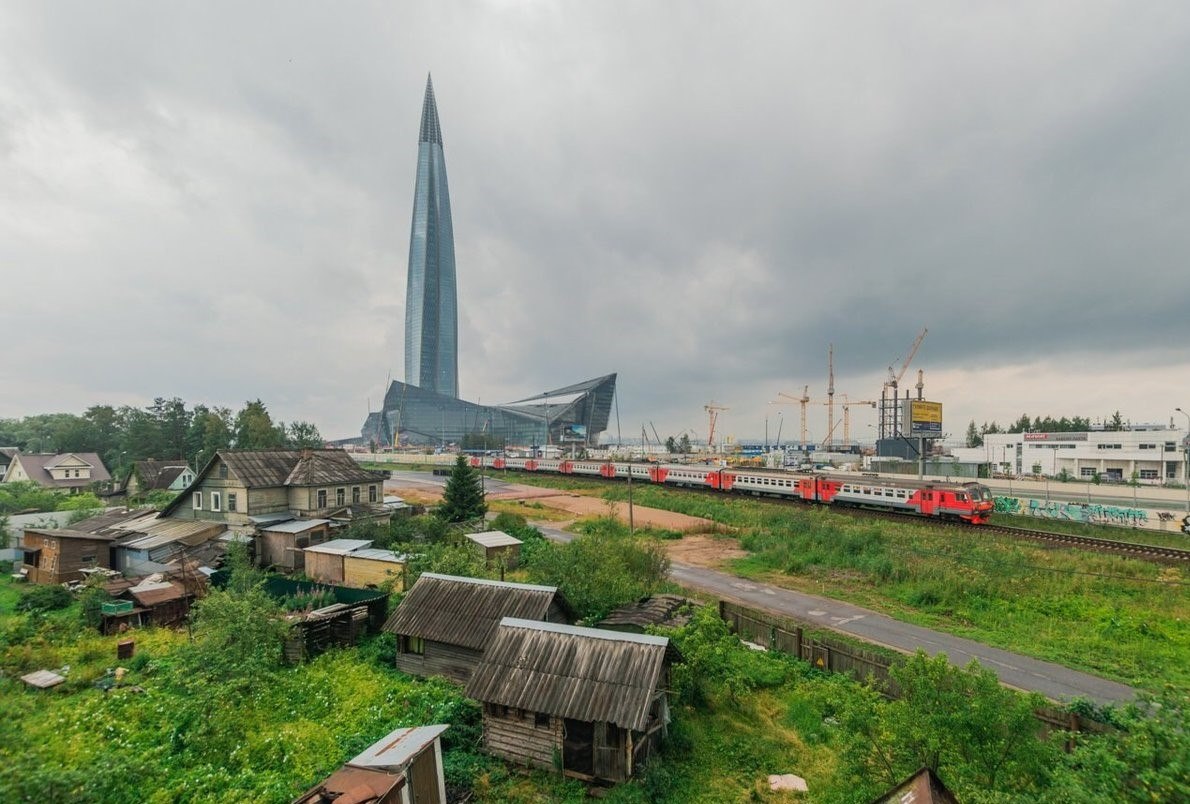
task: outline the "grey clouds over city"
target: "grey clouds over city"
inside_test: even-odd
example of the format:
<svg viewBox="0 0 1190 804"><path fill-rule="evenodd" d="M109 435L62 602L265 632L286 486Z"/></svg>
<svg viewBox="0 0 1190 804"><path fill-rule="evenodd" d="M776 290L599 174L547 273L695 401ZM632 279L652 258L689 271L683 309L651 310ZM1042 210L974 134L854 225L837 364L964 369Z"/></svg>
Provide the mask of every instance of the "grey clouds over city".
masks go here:
<svg viewBox="0 0 1190 804"><path fill-rule="evenodd" d="M1183 3L834 4L776 3L27 3L9 3L0 19L0 266L6 346L0 359L0 417L82 409L95 402L142 405L161 395L234 407L259 396L280 420L311 419L330 437L354 435L390 376L401 379L406 265L421 101L427 72L433 72L450 183L459 280L461 396L490 405L617 371L624 437L653 420L662 434L705 430L704 403L728 405L720 427L740 437L761 435L778 391L825 394L827 344L834 343L837 390L867 400L924 325L930 331L912 367L924 369L928 396L945 403L947 431L960 435L968 420L1015 419L1021 412L1163 421L1190 399L1190 7ZM860 413L852 427L860 439L874 417ZM797 406L783 409L790 435Z"/></svg>

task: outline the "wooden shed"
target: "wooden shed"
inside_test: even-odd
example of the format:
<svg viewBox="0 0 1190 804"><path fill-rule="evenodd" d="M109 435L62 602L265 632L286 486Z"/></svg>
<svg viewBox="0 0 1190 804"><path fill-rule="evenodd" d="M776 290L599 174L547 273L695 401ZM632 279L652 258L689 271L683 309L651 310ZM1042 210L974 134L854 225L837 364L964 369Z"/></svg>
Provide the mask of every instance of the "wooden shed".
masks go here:
<svg viewBox="0 0 1190 804"><path fill-rule="evenodd" d="M648 627L654 626L676 628L686 625L690 621L694 608L698 603L682 596L669 594L659 594L650 596L617 608L597 624L597 628L637 633L644 633Z"/></svg>
<svg viewBox="0 0 1190 804"><path fill-rule="evenodd" d="M484 557L488 566L502 566L506 568L513 568L518 565L522 541L502 531L487 531L479 533L470 534L466 537Z"/></svg>
<svg viewBox="0 0 1190 804"><path fill-rule="evenodd" d="M260 528L257 551L259 562L264 567L273 567L286 571L305 571L305 547L325 543L329 538L330 521L326 519L297 519L267 525Z"/></svg>
<svg viewBox="0 0 1190 804"><path fill-rule="evenodd" d="M531 620L547 620L551 622L567 622L574 616L571 607L555 587L532 585L423 572L385 624L383 629L398 636L397 668L413 675L423 676L440 675L464 684L482 656L489 639L502 618L511 616Z"/></svg>
<svg viewBox="0 0 1190 804"><path fill-rule="evenodd" d="M41 584L55 584L84 579L83 569L95 567L112 568L112 543L117 538L113 535L96 534L68 529L25 529L23 540L24 559L22 567L30 582Z"/></svg>
<svg viewBox="0 0 1190 804"><path fill-rule="evenodd" d="M403 591L404 587L403 579L406 557L389 550L366 548L352 552L344 557L344 584L356 588L376 588L387 582L397 579L396 583L392 586L392 590L398 592Z"/></svg>
<svg viewBox="0 0 1190 804"><path fill-rule="evenodd" d="M899 784L874 799L871 804L958 804L958 799L931 769L923 767Z"/></svg>
<svg viewBox="0 0 1190 804"><path fill-rule="evenodd" d="M324 583L341 584L345 580L344 563L346 555L356 550L370 546L372 542L368 540L342 539L336 539L323 543L303 548L305 573L311 579Z"/></svg>
<svg viewBox="0 0 1190 804"><path fill-rule="evenodd" d="M562 773L578 779L619 782L629 778L657 747L669 720L666 692L671 662L679 656L666 638L510 618L502 619L465 689L467 695L483 704L483 742L488 753L516 763L550 769L560 757Z"/></svg>

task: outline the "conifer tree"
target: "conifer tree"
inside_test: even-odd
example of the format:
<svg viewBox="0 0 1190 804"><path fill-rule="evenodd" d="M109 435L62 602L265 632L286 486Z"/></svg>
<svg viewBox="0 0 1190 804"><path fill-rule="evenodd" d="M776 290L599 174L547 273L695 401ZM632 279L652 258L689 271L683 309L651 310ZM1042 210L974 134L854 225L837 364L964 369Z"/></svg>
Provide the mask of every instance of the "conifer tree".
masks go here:
<svg viewBox="0 0 1190 804"><path fill-rule="evenodd" d="M459 455L446 483L443 500L436 512L439 517L450 523L463 522L482 518L487 510L481 479L477 471L469 465L465 456Z"/></svg>

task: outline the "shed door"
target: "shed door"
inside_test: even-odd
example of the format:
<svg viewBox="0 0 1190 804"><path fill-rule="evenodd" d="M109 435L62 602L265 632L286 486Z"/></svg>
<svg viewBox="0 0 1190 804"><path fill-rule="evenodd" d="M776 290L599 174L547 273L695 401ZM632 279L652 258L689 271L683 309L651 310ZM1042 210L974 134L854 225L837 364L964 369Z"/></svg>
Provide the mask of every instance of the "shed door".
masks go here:
<svg viewBox="0 0 1190 804"><path fill-rule="evenodd" d="M565 770L593 776L593 723L574 720L567 718L564 722L563 766Z"/></svg>
<svg viewBox="0 0 1190 804"><path fill-rule="evenodd" d="M440 798L436 765L436 754L432 745L418 756L411 764L409 775L411 780L412 796L413 804L444 804Z"/></svg>

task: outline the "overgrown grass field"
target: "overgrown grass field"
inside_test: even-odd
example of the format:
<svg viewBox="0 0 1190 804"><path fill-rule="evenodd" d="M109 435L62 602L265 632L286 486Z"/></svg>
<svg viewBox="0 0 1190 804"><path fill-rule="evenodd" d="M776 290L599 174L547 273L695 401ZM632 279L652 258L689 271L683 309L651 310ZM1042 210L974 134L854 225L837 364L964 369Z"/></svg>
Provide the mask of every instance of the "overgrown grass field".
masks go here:
<svg viewBox="0 0 1190 804"><path fill-rule="evenodd" d="M1190 580L1183 569L1144 561L1065 548L1051 548L971 528L946 528L858 518L826 509L743 497L723 497L640 484L633 487L635 503L711 519L732 528L748 555L725 568L746 577L855 602L902 619L1153 690L1169 683L1190 688ZM626 497L626 487L581 479L531 476L533 484L552 485L618 500Z"/></svg>

